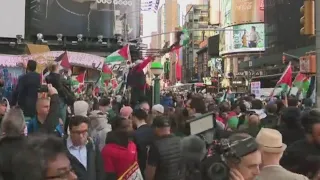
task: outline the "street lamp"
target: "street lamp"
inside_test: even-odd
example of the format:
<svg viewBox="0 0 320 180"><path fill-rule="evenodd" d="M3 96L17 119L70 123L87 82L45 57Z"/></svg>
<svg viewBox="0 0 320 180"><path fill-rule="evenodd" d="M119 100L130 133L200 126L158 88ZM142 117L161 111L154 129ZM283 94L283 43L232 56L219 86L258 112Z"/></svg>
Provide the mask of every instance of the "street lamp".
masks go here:
<svg viewBox="0 0 320 180"><path fill-rule="evenodd" d="M154 82L153 91L154 103L152 104L160 104L160 80L159 76L163 73L163 67L161 63L162 62L153 62L151 63L151 67L150 69L152 73L155 77L154 78Z"/></svg>

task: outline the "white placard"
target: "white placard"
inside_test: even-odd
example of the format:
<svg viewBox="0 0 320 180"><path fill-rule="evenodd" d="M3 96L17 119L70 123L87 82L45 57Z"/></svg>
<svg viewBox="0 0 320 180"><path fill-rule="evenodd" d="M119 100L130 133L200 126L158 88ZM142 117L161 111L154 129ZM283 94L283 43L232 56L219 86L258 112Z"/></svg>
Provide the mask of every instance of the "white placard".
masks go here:
<svg viewBox="0 0 320 180"><path fill-rule="evenodd" d="M254 93L256 97L259 98L260 98L261 94L261 82L259 81L255 81L257 82L251 82L251 92L253 95Z"/></svg>

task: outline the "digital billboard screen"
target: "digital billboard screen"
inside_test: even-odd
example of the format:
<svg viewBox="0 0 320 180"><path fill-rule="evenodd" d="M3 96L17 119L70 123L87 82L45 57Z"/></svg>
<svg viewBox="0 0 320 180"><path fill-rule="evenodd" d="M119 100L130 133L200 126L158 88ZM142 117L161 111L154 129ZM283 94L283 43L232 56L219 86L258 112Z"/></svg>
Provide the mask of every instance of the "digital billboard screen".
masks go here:
<svg viewBox="0 0 320 180"><path fill-rule="evenodd" d="M35 1L31 1L30 10L31 21L30 30L31 36L41 32L44 35L50 35L63 34L63 36L70 36L75 37L79 34L81 34L85 37L96 37L99 35L103 35L103 37L108 38L114 37L115 32L120 30L115 30L115 24L119 24L120 16L127 12L127 18L129 35L129 39L139 37L140 31L140 12L141 0L62 0L39 0Z"/></svg>
<svg viewBox="0 0 320 180"><path fill-rule="evenodd" d="M262 23L258 23L254 24L249 24L237 25L229 27L226 28L226 30L220 33L219 46L219 51L220 55L229 53L246 52L251 52L264 51L265 49L265 33L264 24Z"/></svg>
<svg viewBox="0 0 320 180"><path fill-rule="evenodd" d="M264 21L264 0L221 0L220 6L221 10L221 15L220 20L223 27L240 24L265 22Z"/></svg>
<svg viewBox="0 0 320 180"><path fill-rule="evenodd" d="M21 35L23 39L25 32L25 5L26 0L1 0L0 3L0 37L9 38L16 38L16 35Z"/></svg>

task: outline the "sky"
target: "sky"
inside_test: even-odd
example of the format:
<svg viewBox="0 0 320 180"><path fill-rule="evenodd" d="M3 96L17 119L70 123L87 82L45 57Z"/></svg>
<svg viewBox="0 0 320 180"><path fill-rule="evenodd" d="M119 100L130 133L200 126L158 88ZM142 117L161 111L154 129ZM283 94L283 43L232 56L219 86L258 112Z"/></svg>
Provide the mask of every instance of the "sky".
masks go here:
<svg viewBox="0 0 320 180"><path fill-rule="evenodd" d="M144 12L143 19L144 24L143 27L143 36L147 36L151 35L151 32L157 31L157 23L149 23L152 22L157 22L157 13L151 12ZM178 2L180 5L180 17L183 15L181 14L185 14L187 4L193 4L191 3L195 0L178 0ZM151 38L143 38L143 43L149 45L151 41ZM160 8L163 3L164 5L165 0L160 0L160 4L159 6Z"/></svg>

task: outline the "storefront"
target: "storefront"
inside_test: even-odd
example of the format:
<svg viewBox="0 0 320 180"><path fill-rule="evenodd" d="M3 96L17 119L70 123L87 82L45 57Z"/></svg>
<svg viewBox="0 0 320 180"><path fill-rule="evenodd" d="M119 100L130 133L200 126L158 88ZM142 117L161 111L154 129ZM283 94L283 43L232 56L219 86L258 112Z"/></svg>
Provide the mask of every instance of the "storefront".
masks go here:
<svg viewBox="0 0 320 180"><path fill-rule="evenodd" d="M231 79L231 87L232 87L231 89L232 91L240 93L240 92L243 93L247 92L248 90L248 82L245 77L241 76L237 76Z"/></svg>

